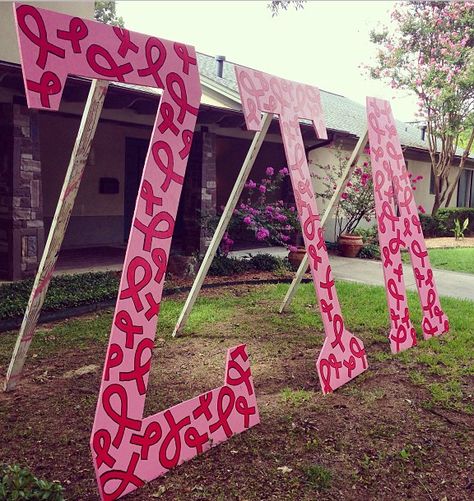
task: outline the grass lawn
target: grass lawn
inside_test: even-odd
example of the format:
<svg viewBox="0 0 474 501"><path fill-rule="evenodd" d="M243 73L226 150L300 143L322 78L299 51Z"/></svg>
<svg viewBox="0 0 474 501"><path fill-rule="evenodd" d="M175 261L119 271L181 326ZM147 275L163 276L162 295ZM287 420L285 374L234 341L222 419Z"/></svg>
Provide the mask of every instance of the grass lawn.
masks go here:
<svg viewBox="0 0 474 501"><path fill-rule="evenodd" d="M438 248L428 249L431 264L433 268L438 268L448 270L474 274L474 247L460 247L458 248ZM409 263L410 259L408 253L404 252L402 255L404 263Z"/></svg>
<svg viewBox="0 0 474 501"><path fill-rule="evenodd" d="M226 349L240 342L247 342L261 418L261 424L179 467L127 497L134 500L235 500L432 499L472 499L474 420L474 302L442 297L442 305L450 319L451 333L425 342L420 337L418 346L399 355L391 355L386 337L389 324L384 289L339 281L337 288L347 327L365 342L370 370L330 395L322 396L314 364L322 344L322 325L312 284L301 285L290 311L280 316L277 311L288 285L246 286L208 290L200 297L183 336L174 339L170 336L185 298L181 296L163 301L145 413L150 414L222 384ZM112 315L110 311L41 327L32 344L23 383L15 394L0 394L0 453L1 461L29 466L38 477L59 480L65 488L67 500L98 499L88 445ZM14 343L15 333L0 334L0 373L4 375ZM420 332L421 314L416 295L409 293L411 319Z"/></svg>

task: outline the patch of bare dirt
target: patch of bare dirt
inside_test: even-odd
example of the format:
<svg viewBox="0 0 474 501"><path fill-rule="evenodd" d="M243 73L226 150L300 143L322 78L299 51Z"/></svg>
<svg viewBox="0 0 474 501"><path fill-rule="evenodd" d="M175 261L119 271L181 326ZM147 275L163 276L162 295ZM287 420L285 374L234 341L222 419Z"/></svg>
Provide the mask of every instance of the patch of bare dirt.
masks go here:
<svg viewBox="0 0 474 501"><path fill-rule="evenodd" d="M437 409L426 410L423 403L429 396L427 390L411 383L405 366L395 359L382 362L370 360L370 370L331 395L322 396L314 364L323 338L299 331L280 332L278 327L267 326L264 333L246 326L261 319L249 319L237 329L235 316L228 322L214 325L209 335L187 335L175 340L157 339L153 366L147 398L147 413L152 413L222 384L226 348L238 342L248 343L261 418L261 424L179 467L128 496L132 500L223 500L227 501L296 500L308 501L321 500L468 500L474 497L474 458L472 445L474 440L474 416ZM105 347L97 343L78 350L68 349L41 359L29 360L23 382L14 394L0 394L0 456L4 462L26 464L40 477L59 480L65 488L67 500L87 501L99 499L88 445L99 387L101 370L92 369L103 364ZM308 399L298 404L282 399L284 388L307 391ZM325 487L308 473L315 465L330 473L331 481ZM64 378L66 372L75 373L73 378ZM234 289L236 293L248 290L244 287ZM379 348L389 351L388 344ZM238 315L248 317L248 311Z"/></svg>

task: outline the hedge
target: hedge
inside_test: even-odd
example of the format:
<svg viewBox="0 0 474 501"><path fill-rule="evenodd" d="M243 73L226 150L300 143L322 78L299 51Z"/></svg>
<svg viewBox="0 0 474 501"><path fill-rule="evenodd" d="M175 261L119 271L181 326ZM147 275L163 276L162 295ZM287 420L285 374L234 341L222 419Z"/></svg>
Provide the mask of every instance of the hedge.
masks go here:
<svg viewBox="0 0 474 501"><path fill-rule="evenodd" d="M115 272L97 272L81 274L54 276L49 287L42 310L44 312L56 312L64 309L99 303L113 300L117 297L120 273ZM213 261L208 275L221 276L234 276L247 271L273 271L289 269L288 259L283 259L267 254L263 254L243 259L239 259L221 256L216 256ZM0 320L12 319L23 316L33 285L33 278L22 281L0 285Z"/></svg>
<svg viewBox="0 0 474 501"><path fill-rule="evenodd" d="M433 216L425 214L420 214L420 219L425 237L438 237L453 236L454 223L456 219L459 219L461 223L467 218L469 221L469 225L465 232L465 236L474 236L474 208L444 208L438 210L437 214Z"/></svg>
<svg viewBox="0 0 474 501"><path fill-rule="evenodd" d="M42 311L58 311L62 309L97 303L113 299L117 296L119 277L116 272L98 272L73 275L53 276L45 300ZM14 318L23 315L26 308L33 284L33 280L29 279L0 286L0 319Z"/></svg>

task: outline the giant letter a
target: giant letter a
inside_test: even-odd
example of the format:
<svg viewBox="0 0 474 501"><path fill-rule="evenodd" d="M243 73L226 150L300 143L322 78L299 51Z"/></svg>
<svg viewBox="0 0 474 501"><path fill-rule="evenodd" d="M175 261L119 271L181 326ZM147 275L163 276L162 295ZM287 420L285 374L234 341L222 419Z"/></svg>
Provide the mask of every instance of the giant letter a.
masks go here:
<svg viewBox="0 0 474 501"><path fill-rule="evenodd" d="M401 256L401 249L407 249L410 255L423 312L422 328L425 339L448 332L450 323L441 308L426 248L408 173L404 161L400 143L390 105L387 101L367 97L367 115L375 201L378 229L386 291L391 324L390 337L391 349L394 354L416 345L416 334L409 317Z"/></svg>

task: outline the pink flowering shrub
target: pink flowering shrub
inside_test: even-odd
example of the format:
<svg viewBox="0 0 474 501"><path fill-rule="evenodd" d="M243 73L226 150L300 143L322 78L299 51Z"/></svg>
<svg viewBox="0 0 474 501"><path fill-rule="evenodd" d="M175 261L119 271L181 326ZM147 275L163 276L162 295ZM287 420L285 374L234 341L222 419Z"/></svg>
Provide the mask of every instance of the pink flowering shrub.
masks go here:
<svg viewBox="0 0 474 501"><path fill-rule="evenodd" d="M375 204L371 164L370 159L357 165L336 208L336 238L345 233L353 233L363 220L369 222L375 217ZM339 180L346 166L348 159L340 148L333 149L337 160L337 165L328 164L323 166L310 161L311 176L317 179L317 196L329 200L332 196ZM412 189L416 190L416 184L423 178L409 173ZM420 213L425 210L419 206ZM367 148L364 153L371 153Z"/></svg>
<svg viewBox="0 0 474 501"><path fill-rule="evenodd" d="M234 241L229 235L234 235L243 231L251 234L257 242L272 245L280 245L290 248L295 235L299 228L299 224L294 203L286 203L281 200L271 201L271 194L280 190L283 179L290 174L286 167L281 169L276 173L274 167L267 167L264 176L258 183L250 179L245 185L244 190L231 219L228 232L224 236L220 248L220 252L225 255L231 250Z"/></svg>
<svg viewBox="0 0 474 501"><path fill-rule="evenodd" d="M449 207L460 177L450 173L463 170L469 152L474 145L473 109L474 91L473 51L474 41L474 1L410 1L392 4L391 23L371 32L371 40L378 48L373 65L362 65L372 78L383 80L393 88L411 92L418 100L418 118L426 127L426 145L430 153L432 171L434 178L434 203L432 209L433 216L441 206ZM461 156L458 148L462 148L465 152Z"/></svg>

